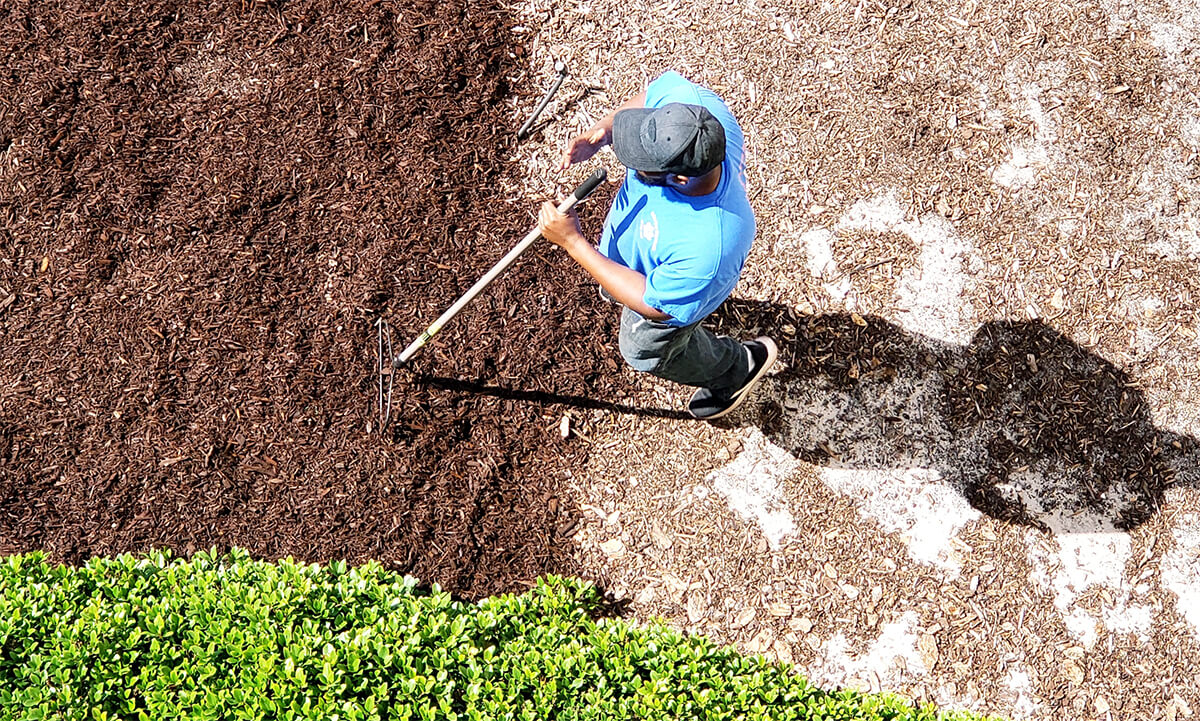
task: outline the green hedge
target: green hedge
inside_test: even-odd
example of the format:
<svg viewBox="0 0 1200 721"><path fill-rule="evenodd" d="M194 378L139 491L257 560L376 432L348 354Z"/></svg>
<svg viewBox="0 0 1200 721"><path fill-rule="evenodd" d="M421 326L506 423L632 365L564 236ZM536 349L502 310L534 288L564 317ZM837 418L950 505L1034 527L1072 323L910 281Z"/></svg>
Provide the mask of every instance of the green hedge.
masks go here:
<svg viewBox="0 0 1200 721"><path fill-rule="evenodd" d="M331 719L516 719L906 719L973 718L966 714L940 714L931 707L915 708L895 697L819 691L783 667L656 626L642 630L618 620L592 618L600 600L593 588L579 581L549 578L524 595L496 597L474 604L455 602L446 593L418 591L415 580L386 571L374 563L353 569L338 561L326 566L252 561L243 550L226 555L198 553L188 562L161 553L92 560L82 569L48 564L41 554L0 558L0 719Z"/></svg>

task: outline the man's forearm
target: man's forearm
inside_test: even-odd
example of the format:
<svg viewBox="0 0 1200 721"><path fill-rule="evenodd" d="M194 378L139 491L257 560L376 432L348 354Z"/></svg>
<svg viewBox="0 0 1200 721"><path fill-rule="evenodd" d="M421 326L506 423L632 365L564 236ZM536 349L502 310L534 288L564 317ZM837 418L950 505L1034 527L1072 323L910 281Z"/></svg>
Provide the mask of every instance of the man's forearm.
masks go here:
<svg viewBox="0 0 1200 721"><path fill-rule="evenodd" d="M621 265L602 255L583 237L579 236L567 248L568 253L582 267L618 302L645 317L653 320L662 321L670 319L670 316L646 304L644 300L646 285L646 277L639 272Z"/></svg>
<svg viewBox="0 0 1200 721"><path fill-rule="evenodd" d="M602 118L592 127L592 131L601 128L605 131L607 137L611 137L611 133L613 125L613 120L616 114L623 110L641 108L645 106L646 92L642 92L632 97L623 104L612 111Z"/></svg>

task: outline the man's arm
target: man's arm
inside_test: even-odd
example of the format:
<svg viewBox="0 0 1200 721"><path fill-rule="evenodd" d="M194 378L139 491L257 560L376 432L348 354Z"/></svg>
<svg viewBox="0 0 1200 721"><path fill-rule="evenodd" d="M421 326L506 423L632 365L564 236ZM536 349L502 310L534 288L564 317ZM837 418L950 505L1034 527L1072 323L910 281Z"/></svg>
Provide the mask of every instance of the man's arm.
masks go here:
<svg viewBox="0 0 1200 721"><path fill-rule="evenodd" d="M671 316L645 304L646 277L637 271L626 267L602 255L583 237L574 209L568 214L560 213L554 204L548 201L542 207L539 214L539 230L544 237L565 250L582 267L618 302L648 319L659 321L669 320Z"/></svg>
<svg viewBox="0 0 1200 721"><path fill-rule="evenodd" d="M566 169L571 165L589 159L604 146L610 144L614 117L616 113L626 109L631 109L644 107L646 99L646 92L642 91L602 118L586 131L570 141L563 155L559 168Z"/></svg>

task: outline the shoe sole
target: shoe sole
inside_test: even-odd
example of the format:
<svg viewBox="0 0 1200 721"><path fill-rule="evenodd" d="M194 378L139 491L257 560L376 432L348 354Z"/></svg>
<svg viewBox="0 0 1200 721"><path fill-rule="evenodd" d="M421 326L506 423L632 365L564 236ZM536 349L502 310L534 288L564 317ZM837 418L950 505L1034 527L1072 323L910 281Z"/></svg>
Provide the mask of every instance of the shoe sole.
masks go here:
<svg viewBox="0 0 1200 721"><path fill-rule="evenodd" d="M753 389L776 363L778 356L778 346L768 337L762 336L754 339L754 341L761 343L767 348L767 358L757 373L741 388L732 395L733 403L727 408L713 415L704 417L700 420L710 421L727 415L740 407L750 395Z"/></svg>

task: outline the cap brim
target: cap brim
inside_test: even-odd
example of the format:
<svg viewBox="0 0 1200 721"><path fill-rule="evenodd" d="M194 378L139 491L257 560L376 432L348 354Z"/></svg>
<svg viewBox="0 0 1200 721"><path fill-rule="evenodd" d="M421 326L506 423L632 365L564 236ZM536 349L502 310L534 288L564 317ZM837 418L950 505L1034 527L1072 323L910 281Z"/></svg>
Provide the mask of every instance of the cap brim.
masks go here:
<svg viewBox="0 0 1200 721"><path fill-rule="evenodd" d="M613 150L620 162L628 168L645 172L666 172L659 161L651 157L644 149L641 142L641 127L645 118L654 112L654 108L637 108L619 111L613 118L612 144Z"/></svg>

